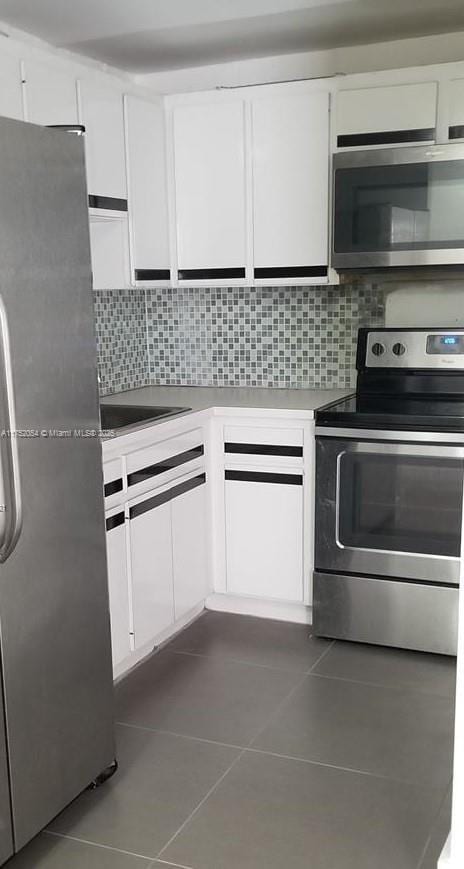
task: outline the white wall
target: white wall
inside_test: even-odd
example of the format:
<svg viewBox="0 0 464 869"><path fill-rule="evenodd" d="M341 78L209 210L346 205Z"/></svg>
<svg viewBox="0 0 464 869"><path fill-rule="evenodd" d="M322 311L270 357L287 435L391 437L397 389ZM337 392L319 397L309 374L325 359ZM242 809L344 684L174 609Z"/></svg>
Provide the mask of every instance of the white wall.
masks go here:
<svg viewBox="0 0 464 869"><path fill-rule="evenodd" d="M452 280L443 280L434 282L418 281L414 283L406 283L388 290L385 301L385 325L390 326L429 326L434 328L458 325L464 327L464 281Z"/></svg>
<svg viewBox="0 0 464 869"><path fill-rule="evenodd" d="M293 79L372 71L459 61L464 60L464 33L459 32L373 44L262 58L140 75L136 76L137 81L161 94L190 92L224 86L236 86Z"/></svg>

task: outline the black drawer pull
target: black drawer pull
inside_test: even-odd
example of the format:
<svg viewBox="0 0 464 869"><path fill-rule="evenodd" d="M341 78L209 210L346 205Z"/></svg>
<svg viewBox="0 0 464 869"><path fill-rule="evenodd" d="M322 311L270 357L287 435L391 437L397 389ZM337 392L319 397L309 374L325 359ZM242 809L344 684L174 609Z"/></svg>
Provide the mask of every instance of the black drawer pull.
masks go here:
<svg viewBox="0 0 464 869"><path fill-rule="evenodd" d="M254 269L254 279L260 279L287 278L323 277L327 277L328 269L326 265L321 265L317 266L299 266L265 267L259 267Z"/></svg>
<svg viewBox="0 0 464 869"><path fill-rule="evenodd" d="M303 457L303 448L299 446L260 444L253 444L226 442L224 446L225 453L238 454L266 455L279 456Z"/></svg>
<svg viewBox="0 0 464 869"><path fill-rule="evenodd" d="M128 204L127 199L97 195L93 195L89 194L88 199L89 208L99 208L109 210L113 210L121 212L128 212Z"/></svg>
<svg viewBox="0 0 464 869"><path fill-rule="evenodd" d="M420 129L411 129L391 131L387 131L337 135L337 147L347 147L389 144L394 144L427 141L435 139L435 128L422 128Z"/></svg>
<svg viewBox="0 0 464 869"><path fill-rule="evenodd" d="M225 470L225 480L280 484L303 486L303 477L300 475L247 471Z"/></svg>
<svg viewBox="0 0 464 869"><path fill-rule="evenodd" d="M206 483L206 473L202 473L162 493L139 503L130 508L129 515L131 520L174 499L175 498Z"/></svg>
<svg viewBox="0 0 464 869"><path fill-rule="evenodd" d="M246 277L246 273L245 268L215 268L193 269L182 269L178 270L178 280L213 280L240 279Z"/></svg>
<svg viewBox="0 0 464 869"><path fill-rule="evenodd" d="M448 130L449 139L453 139L464 138L464 125L451 125Z"/></svg>
<svg viewBox="0 0 464 869"><path fill-rule="evenodd" d="M107 532L111 530L124 524L125 520L124 512L120 512L106 519L106 530Z"/></svg>
<svg viewBox="0 0 464 869"><path fill-rule="evenodd" d="M200 457L204 455L204 445L199 445L188 450L176 455L167 458L159 462L133 472L128 475L128 485L132 486L164 473L180 465Z"/></svg>
<svg viewBox="0 0 464 869"><path fill-rule="evenodd" d="M119 478L104 484L104 496L108 497L118 492L122 491L123 487L123 482L122 478Z"/></svg>
<svg viewBox="0 0 464 869"><path fill-rule="evenodd" d="M170 269L137 269L137 267L134 271L136 281L145 281L170 280Z"/></svg>

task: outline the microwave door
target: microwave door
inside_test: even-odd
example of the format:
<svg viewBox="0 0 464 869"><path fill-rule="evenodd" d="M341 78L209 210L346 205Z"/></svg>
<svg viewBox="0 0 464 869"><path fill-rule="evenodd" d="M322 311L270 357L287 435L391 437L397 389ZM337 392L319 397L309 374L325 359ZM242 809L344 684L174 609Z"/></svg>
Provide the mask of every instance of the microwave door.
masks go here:
<svg viewBox="0 0 464 869"><path fill-rule="evenodd" d="M333 238L332 265L336 268L359 268L453 264L464 264L464 147L460 144L379 151L374 150L334 155L333 207Z"/></svg>

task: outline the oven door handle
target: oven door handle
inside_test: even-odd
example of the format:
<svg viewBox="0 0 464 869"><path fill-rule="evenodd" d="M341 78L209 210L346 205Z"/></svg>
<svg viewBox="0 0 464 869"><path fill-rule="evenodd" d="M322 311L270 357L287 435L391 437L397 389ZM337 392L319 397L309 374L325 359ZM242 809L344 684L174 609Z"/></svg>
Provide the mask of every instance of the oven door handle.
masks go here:
<svg viewBox="0 0 464 869"><path fill-rule="evenodd" d="M406 456L420 458L448 458L464 460L464 447L446 444L428 445L430 444L402 443L368 442L351 442L346 444L344 449L337 454L337 465L339 465L339 460L344 454L349 453L379 455Z"/></svg>

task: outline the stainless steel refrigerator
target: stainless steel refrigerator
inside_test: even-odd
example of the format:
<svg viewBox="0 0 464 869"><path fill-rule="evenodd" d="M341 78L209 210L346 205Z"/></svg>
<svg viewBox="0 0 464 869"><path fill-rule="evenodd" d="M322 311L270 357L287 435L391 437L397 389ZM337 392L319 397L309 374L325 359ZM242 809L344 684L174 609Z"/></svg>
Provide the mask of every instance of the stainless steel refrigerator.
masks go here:
<svg viewBox="0 0 464 869"><path fill-rule="evenodd" d="M112 679L102 491L101 447L98 439L99 415L83 138L76 135L2 118L0 122L0 625L1 647L0 741L0 864L27 842L114 760L112 717Z"/></svg>

